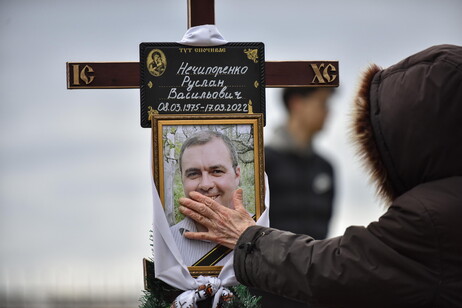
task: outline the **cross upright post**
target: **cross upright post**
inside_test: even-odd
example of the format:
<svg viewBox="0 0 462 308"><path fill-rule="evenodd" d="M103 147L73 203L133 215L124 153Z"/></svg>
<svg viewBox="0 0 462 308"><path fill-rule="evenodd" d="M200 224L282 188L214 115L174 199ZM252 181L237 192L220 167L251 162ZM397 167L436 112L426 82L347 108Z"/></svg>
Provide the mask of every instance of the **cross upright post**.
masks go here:
<svg viewBox="0 0 462 308"><path fill-rule="evenodd" d="M188 28L206 24L215 24L214 0L188 0Z"/></svg>

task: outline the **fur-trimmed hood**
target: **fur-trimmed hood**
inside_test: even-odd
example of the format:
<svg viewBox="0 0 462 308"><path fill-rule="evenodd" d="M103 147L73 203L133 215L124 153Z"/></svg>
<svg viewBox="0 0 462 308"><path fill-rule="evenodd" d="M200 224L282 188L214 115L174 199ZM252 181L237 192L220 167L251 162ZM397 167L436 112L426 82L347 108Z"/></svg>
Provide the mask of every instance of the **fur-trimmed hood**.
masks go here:
<svg viewBox="0 0 462 308"><path fill-rule="evenodd" d="M387 200L391 201L419 184L453 176L462 176L462 47L450 45L439 45L424 50L386 69L371 65L363 75L355 102L355 108L352 131L354 140L358 146L360 156L369 170L370 175L377 185L379 194Z"/></svg>

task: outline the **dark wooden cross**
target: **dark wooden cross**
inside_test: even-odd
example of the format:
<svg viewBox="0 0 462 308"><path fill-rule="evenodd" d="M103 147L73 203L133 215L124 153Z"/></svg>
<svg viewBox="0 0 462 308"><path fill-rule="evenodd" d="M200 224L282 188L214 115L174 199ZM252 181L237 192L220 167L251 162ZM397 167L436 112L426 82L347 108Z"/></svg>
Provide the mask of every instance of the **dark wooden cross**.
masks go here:
<svg viewBox="0 0 462 308"><path fill-rule="evenodd" d="M140 67L139 62L67 62L67 89L105 89L112 88L117 89L136 88L140 88ZM265 63L265 77L266 87L338 87L339 83L339 76L338 61L269 61ZM214 9L214 0L188 0L188 28L206 24L215 24ZM151 289L154 279L154 266L151 261L144 259L145 288ZM177 294L173 291L172 301ZM200 306L205 306L205 302L200 302Z"/></svg>
<svg viewBox="0 0 462 308"><path fill-rule="evenodd" d="M117 89L136 88L140 88L140 69L139 62L67 62L67 89L105 89L112 88ZM265 64L265 77L266 87L274 88L283 87L338 87L339 83L339 76L338 61L267 61ZM214 7L214 0L188 0L188 28L206 24L215 24Z"/></svg>

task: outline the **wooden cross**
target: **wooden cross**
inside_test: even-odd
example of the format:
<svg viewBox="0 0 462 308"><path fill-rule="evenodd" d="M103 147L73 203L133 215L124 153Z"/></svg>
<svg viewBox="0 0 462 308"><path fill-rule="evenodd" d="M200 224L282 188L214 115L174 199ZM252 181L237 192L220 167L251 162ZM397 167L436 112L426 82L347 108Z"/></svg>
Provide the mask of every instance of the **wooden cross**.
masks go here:
<svg viewBox="0 0 462 308"><path fill-rule="evenodd" d="M139 62L67 62L67 89L105 89L112 88L117 89L136 88L140 88L140 66ZM338 61L267 61L265 64L265 77L266 87L338 87L339 83L339 78ZM214 9L214 0L188 0L188 28L206 24L215 24ZM150 260L143 259L145 282L145 288L150 289L154 280L154 265ZM205 307L205 305L211 303L199 302L199 307Z"/></svg>
<svg viewBox="0 0 462 308"><path fill-rule="evenodd" d="M106 89L111 88L115 89L140 88L140 71L139 62L67 62L67 89ZM265 75L266 87L274 88L281 87L338 87L339 83L339 78L338 61L267 61L265 64ZM206 24L215 24L214 7L214 0L188 0L188 28Z"/></svg>

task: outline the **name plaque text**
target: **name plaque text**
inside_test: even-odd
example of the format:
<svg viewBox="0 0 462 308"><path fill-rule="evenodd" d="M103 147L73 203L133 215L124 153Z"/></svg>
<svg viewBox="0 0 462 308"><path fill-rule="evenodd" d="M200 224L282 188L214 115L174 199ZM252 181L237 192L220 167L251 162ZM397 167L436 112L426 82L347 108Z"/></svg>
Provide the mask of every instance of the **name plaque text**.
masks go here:
<svg viewBox="0 0 462 308"><path fill-rule="evenodd" d="M150 114L156 113L163 114L207 114L230 113L265 113L265 77L264 43L229 43L225 45L208 47L200 47L188 46L175 43L140 43L140 64L141 78L140 82L141 104L141 127L150 127Z"/></svg>

